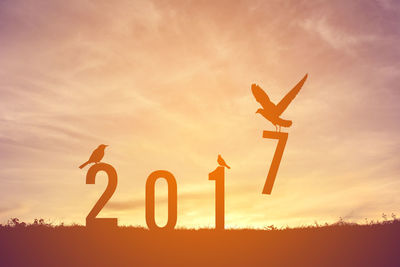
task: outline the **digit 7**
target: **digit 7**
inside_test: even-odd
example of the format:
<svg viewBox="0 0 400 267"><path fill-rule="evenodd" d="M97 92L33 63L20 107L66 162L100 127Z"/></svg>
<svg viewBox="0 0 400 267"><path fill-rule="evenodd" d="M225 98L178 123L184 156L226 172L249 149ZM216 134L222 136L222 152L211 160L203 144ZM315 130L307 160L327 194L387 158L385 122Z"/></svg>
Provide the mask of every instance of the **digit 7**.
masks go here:
<svg viewBox="0 0 400 267"><path fill-rule="evenodd" d="M274 155L268 174L262 193L263 194L271 194L271 193L277 173L282 157L284 149L285 148L288 137L288 133L281 132L263 131L263 138L276 139L278 139L278 142Z"/></svg>

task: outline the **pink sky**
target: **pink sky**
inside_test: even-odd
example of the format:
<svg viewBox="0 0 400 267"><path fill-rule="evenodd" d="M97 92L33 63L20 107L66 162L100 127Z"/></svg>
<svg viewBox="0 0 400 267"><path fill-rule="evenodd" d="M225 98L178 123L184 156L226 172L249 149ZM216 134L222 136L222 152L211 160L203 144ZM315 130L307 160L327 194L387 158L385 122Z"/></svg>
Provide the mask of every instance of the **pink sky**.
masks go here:
<svg viewBox="0 0 400 267"><path fill-rule="evenodd" d="M208 173L215 169L217 153L221 153L232 169L226 171L226 227L263 227L267 225L292 226L336 221L340 218L361 223L366 219L381 219L382 214L400 213L399 153L400 149L400 45L400 4L395 1L62 1L0 1L0 224L12 216L28 221L38 217L58 223L84 223L87 214L106 186L105 176L100 173L95 185L85 185L85 171L78 168L100 143L110 144L103 161L117 168L119 179L117 190L100 215L119 218L119 225L145 225L144 189L147 176L154 170L163 169L173 172L178 184L178 226L197 227L214 226L214 183L208 180ZM302 90L282 116L295 122L289 131L289 138L272 195L261 195L262 189L276 143L261 138L263 130L274 130L274 126L254 112L260 107L251 94L250 85L255 82L267 91L272 101L278 102L306 73L310 75ZM157 222L165 222L166 200L166 185L161 181L157 187Z"/></svg>

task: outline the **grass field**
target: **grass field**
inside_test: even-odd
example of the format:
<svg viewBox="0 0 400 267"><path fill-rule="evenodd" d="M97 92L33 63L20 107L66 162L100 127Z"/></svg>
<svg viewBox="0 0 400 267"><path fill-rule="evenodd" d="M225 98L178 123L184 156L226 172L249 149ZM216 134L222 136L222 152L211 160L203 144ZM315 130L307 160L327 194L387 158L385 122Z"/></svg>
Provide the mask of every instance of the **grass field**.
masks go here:
<svg viewBox="0 0 400 267"><path fill-rule="evenodd" d="M193 266L400 266L400 220L393 220L379 223L364 225L350 224L341 222L333 225L317 226L281 230L271 227L265 230L253 230L249 229L217 231L210 229L191 230L187 229L179 229L171 231L150 231L144 228L122 227L115 229L91 230L81 226L52 226L40 221L30 224L19 223L15 220L0 227L0 266Z"/></svg>

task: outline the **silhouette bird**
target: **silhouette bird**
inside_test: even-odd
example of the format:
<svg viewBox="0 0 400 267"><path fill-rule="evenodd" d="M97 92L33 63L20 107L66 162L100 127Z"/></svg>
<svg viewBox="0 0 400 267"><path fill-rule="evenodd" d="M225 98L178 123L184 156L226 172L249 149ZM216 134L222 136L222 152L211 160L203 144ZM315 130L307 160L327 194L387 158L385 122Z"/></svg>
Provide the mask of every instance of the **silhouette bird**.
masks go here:
<svg viewBox="0 0 400 267"><path fill-rule="evenodd" d="M101 144L93 151L88 161L87 161L80 166L78 167L81 169L85 167L87 165L91 163L97 163L101 161L104 156L104 153L105 149L108 145Z"/></svg>
<svg viewBox="0 0 400 267"><path fill-rule="evenodd" d="M220 156L222 155L218 155L218 157L217 161L219 165L223 167L227 167L229 169L231 168L226 164L225 160Z"/></svg>
<svg viewBox="0 0 400 267"><path fill-rule="evenodd" d="M255 112L260 114L269 121L276 127L276 131L278 131L278 125L280 132L281 127L289 127L292 125L292 121L283 119L280 116L286 109L288 106L296 96L302 87L307 78L308 74L306 74L300 82L290 91L286 95L277 105L271 102L267 94L257 85L252 83L251 89L256 101L260 103L263 109L259 109Z"/></svg>

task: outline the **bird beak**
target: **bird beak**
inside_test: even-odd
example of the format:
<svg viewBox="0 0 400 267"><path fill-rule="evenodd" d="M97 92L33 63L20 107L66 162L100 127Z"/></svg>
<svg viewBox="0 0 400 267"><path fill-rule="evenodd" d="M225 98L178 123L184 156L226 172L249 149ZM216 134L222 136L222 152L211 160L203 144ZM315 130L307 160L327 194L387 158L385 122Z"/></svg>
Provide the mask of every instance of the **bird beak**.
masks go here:
<svg viewBox="0 0 400 267"><path fill-rule="evenodd" d="M109 146L110 145L105 145L105 147Z"/></svg>

